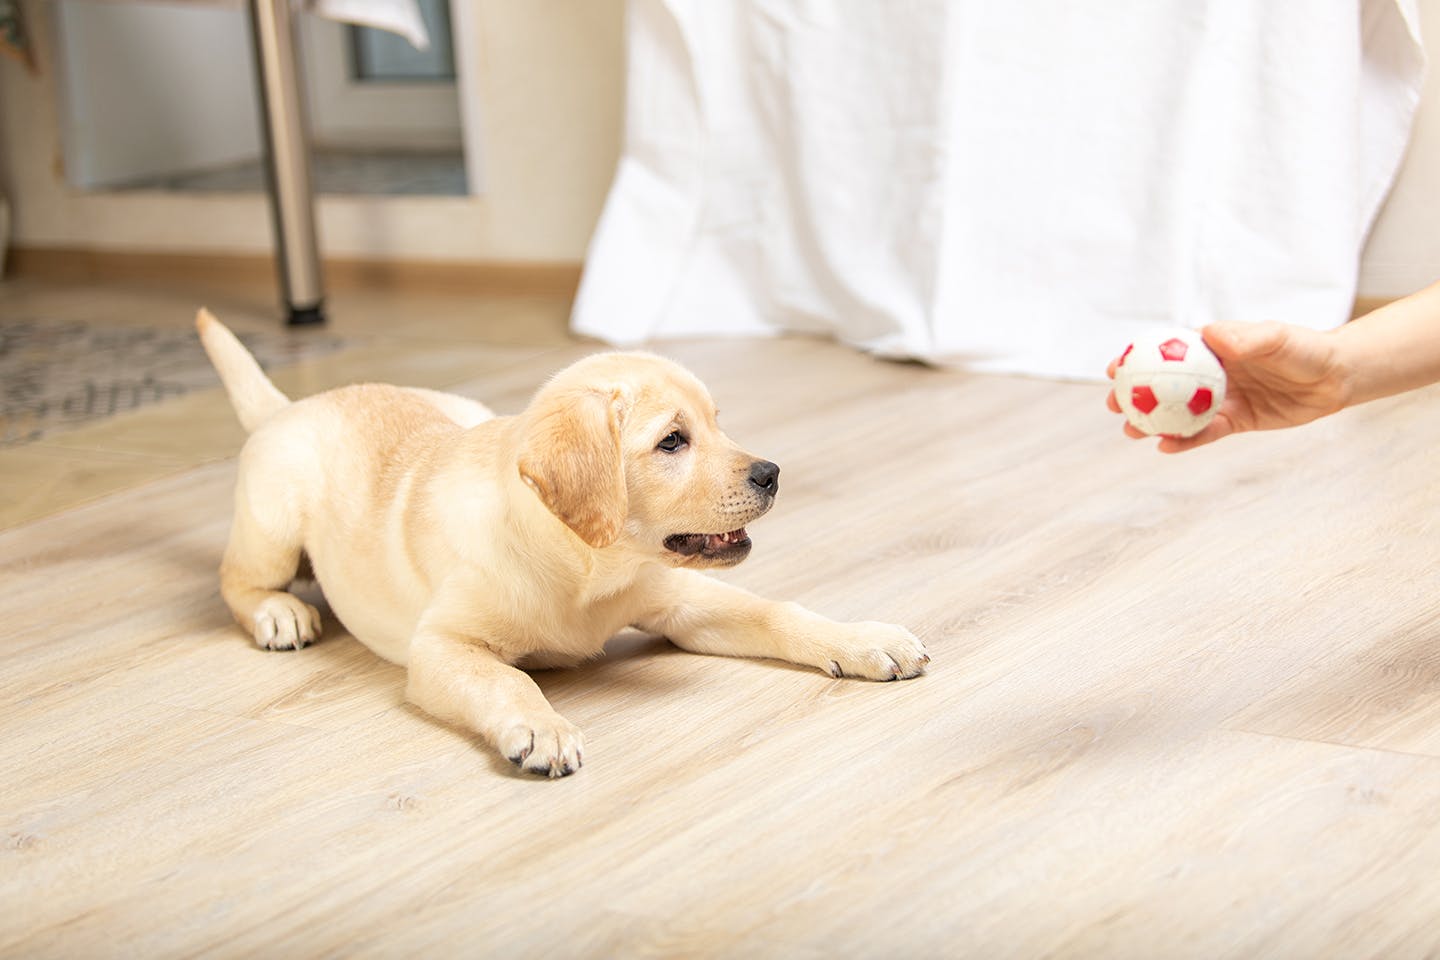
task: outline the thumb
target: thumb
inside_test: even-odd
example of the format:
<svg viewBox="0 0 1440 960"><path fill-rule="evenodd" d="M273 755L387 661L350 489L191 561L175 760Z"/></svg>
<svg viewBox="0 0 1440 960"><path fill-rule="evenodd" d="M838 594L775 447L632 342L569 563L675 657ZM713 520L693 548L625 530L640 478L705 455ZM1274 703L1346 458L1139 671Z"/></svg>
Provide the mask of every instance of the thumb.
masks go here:
<svg viewBox="0 0 1440 960"><path fill-rule="evenodd" d="M1255 357L1275 351L1282 346L1285 338L1285 328L1281 324L1273 322L1256 323L1235 321L1222 321L1208 325L1202 329L1201 334L1206 343L1222 361Z"/></svg>

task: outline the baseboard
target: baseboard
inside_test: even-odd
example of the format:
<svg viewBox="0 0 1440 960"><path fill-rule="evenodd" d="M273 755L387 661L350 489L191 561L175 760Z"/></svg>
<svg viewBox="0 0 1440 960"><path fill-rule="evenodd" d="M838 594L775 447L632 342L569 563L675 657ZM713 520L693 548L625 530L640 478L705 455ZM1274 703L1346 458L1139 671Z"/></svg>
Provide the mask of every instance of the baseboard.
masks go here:
<svg viewBox="0 0 1440 960"><path fill-rule="evenodd" d="M190 283L247 283L274 286L278 283L274 258L251 254L191 254L101 251L80 248L11 247L4 262L8 277L68 282L175 282L178 277ZM324 278L328 290L366 290L427 291L506 295L547 295L573 297L578 288L583 265L576 263L433 261L330 258L324 262ZM1359 317L1398 298L1363 296L1355 299L1351 317Z"/></svg>
<svg viewBox="0 0 1440 960"><path fill-rule="evenodd" d="M8 276L66 282L171 282L181 277L188 283L231 283L278 284L274 258L251 254L192 254L102 251L85 249L17 246L10 248L6 265ZM433 261L327 258L322 266L326 290L374 290L472 292L479 294L574 296L580 282L581 264L573 263Z"/></svg>

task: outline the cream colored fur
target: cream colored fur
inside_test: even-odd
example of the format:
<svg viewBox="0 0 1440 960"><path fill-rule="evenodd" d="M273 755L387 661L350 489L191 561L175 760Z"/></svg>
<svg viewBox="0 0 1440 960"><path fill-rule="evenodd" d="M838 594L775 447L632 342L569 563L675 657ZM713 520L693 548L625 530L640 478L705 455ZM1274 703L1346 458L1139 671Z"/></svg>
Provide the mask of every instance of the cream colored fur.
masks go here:
<svg viewBox="0 0 1440 960"><path fill-rule="evenodd" d="M221 568L222 594L237 620L266 649L300 648L319 637L320 614L287 590L306 557L330 607L351 633L382 657L408 667L407 698L438 718L476 732L526 771L556 777L578 770L584 749L581 732L553 710L522 666L574 662L598 655L609 638L628 625L665 636L682 649L703 653L781 659L845 676L880 680L917 677L928 661L923 645L905 628L876 622L839 623L792 604L764 600L698 571L739 562L750 549L742 528L768 511L775 494L773 466L739 449L717 426L714 404L700 381L678 365L647 353L602 353L583 359L555 376L517 417L497 417L474 400L432 391L371 384L340 388L290 403L228 330L203 309L196 320L200 336L250 436L240 456L233 525Z"/></svg>

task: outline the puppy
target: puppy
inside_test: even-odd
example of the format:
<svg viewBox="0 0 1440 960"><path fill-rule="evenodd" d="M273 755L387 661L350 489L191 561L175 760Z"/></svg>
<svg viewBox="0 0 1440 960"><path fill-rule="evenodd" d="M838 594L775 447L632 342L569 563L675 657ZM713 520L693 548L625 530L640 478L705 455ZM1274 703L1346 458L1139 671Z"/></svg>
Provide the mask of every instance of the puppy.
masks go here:
<svg viewBox="0 0 1440 960"><path fill-rule="evenodd" d="M343 387L291 403L229 331L204 309L196 317L200 338L250 436L240 455L232 530L221 567L222 595L237 621L265 649L299 649L321 633L318 611L286 590L307 562L335 614L352 634L376 653L407 668L407 698L431 715L479 734L525 772L562 777L582 766L583 735L553 709L521 666L572 664L597 655L611 636L631 624L697 653L782 659L843 676L880 680L915 678L929 660L922 643L903 627L874 622L836 623L792 603L769 602L698 571L737 565L752 549L746 526L769 510L777 494L779 467L742 451L717 426L715 406L701 382L675 363L643 353L602 353L580 360L548 381L520 415L499 418L475 401L434 391L374 384Z"/></svg>

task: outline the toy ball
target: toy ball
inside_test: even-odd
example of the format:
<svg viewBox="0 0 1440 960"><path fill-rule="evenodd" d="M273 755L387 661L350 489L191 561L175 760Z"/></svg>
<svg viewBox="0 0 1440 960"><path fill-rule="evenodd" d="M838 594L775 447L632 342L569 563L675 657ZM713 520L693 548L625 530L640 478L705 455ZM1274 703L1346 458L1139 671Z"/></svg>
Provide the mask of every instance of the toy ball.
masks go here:
<svg viewBox="0 0 1440 960"><path fill-rule="evenodd" d="M1115 397L1130 424L1145 434L1172 437L1189 437L1201 431L1214 417L1224 399L1226 379L1223 367L1197 331L1186 329L1165 330L1139 337L1127 347L1119 360L1114 379Z"/></svg>

